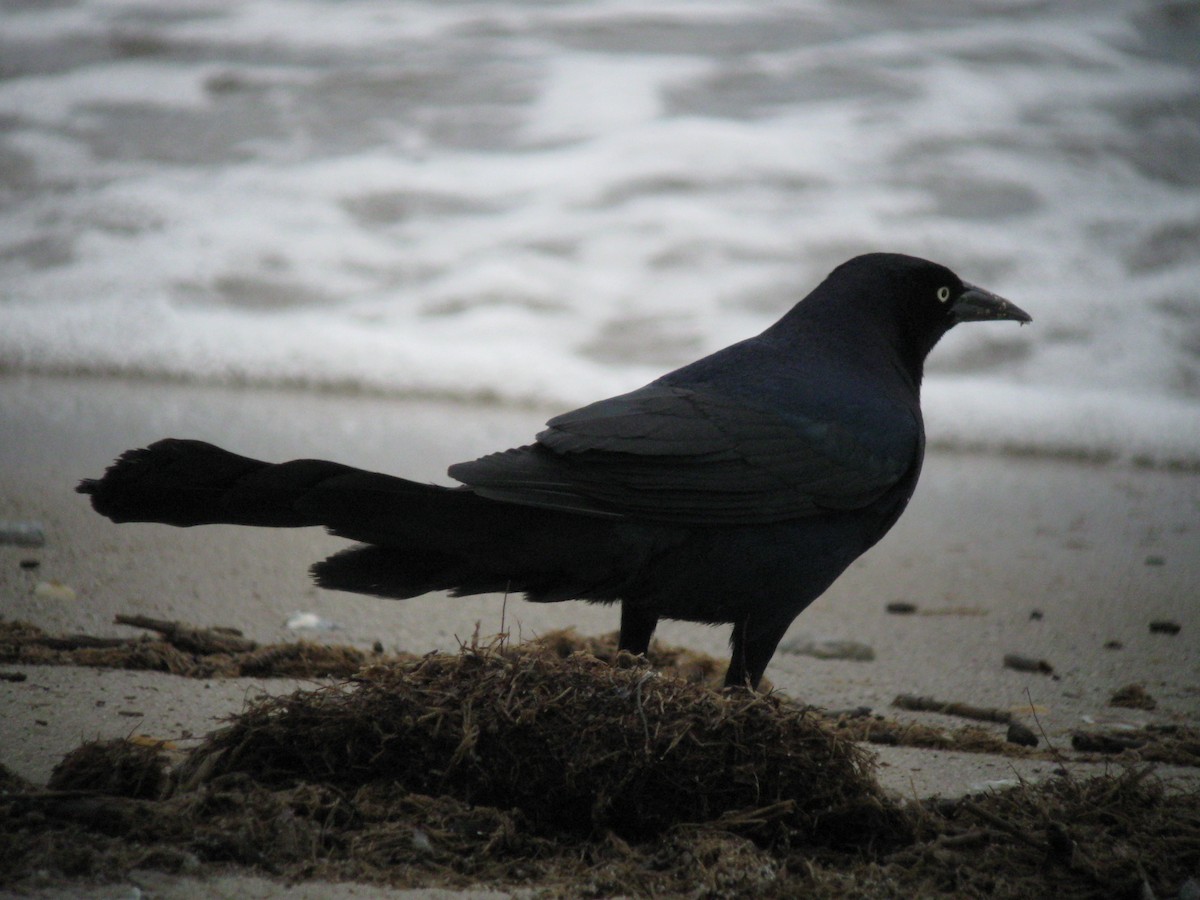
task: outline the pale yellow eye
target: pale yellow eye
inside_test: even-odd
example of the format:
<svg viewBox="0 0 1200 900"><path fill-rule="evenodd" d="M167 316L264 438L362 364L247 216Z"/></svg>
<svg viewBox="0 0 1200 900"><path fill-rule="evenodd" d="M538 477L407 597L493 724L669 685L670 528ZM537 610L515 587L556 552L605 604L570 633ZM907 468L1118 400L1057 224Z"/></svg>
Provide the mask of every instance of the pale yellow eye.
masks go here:
<svg viewBox="0 0 1200 900"><path fill-rule="evenodd" d="M938 288L936 294L938 301L944 303L948 301L951 295L950 287L943 286Z"/></svg>

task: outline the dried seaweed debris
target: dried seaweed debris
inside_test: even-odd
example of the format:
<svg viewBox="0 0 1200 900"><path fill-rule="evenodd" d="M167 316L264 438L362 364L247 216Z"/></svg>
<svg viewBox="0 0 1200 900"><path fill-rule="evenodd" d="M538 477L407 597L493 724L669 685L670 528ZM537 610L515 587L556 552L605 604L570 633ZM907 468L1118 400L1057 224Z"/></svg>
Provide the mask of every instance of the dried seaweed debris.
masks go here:
<svg viewBox="0 0 1200 900"><path fill-rule="evenodd" d="M124 878L136 868L200 874L233 864L286 879L344 879L409 887L527 887L552 898L627 895L997 898L1054 897L1065 900L1176 895L1200 867L1200 794L1168 793L1144 767L1084 781L1066 777L954 801L899 804L878 790L863 750L825 730L814 715L771 697L738 692L722 695L652 671L626 657L613 668L580 653L562 657L550 647L482 648L365 670L356 682L260 702L211 736L167 779L164 756L131 741L85 746L63 761L49 790L37 790L11 777L0 788L0 884L19 886L47 877L96 880Z"/></svg>
<svg viewBox="0 0 1200 900"><path fill-rule="evenodd" d="M868 753L824 727L819 716L772 696L746 692L721 693L655 672L644 665L613 667L583 652L561 658L551 646L465 648L458 656L435 654L408 665L378 665L361 671L354 682L260 701L207 741L183 767L180 777L188 787L234 772L252 773L261 783L283 785L302 780L332 784L350 790L385 776L413 792L452 796L469 804L515 807L537 828L548 832L611 830L626 839L638 839L678 824L718 822L761 840L860 842L864 833L900 827L900 820L875 783Z"/></svg>

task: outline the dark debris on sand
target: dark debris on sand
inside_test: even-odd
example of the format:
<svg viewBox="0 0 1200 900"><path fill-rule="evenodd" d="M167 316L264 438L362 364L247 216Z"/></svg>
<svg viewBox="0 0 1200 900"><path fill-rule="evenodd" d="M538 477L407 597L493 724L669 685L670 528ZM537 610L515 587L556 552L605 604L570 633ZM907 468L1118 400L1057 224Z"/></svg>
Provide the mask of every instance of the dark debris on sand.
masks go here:
<svg viewBox="0 0 1200 900"><path fill-rule="evenodd" d="M360 671L353 680L256 702L172 766L158 748L133 741L87 743L63 760L47 789L37 790L13 777L0 778L0 885L28 885L35 878L115 880L140 867L199 876L231 864L288 880L341 879L406 887L525 888L544 896L678 895L697 896L1104 898L1172 897L1200 870L1200 794L1169 793L1145 768L1126 767L1112 776L1080 780L1070 776L947 802L901 803L879 789L868 753L818 715L775 695L713 691L703 685L703 664L687 680L599 646L611 663L574 651L587 642L560 633L539 644L464 647L460 653L376 664Z"/></svg>
<svg viewBox="0 0 1200 900"><path fill-rule="evenodd" d="M259 677L349 678L373 657L355 647L300 641L263 646L242 637L236 629L222 628L203 629L139 616L117 616L117 623L152 630L157 635L132 638L98 638L86 635L50 635L35 626L19 621L0 621L0 662L13 664L68 665L154 671L190 678Z"/></svg>
<svg viewBox="0 0 1200 900"><path fill-rule="evenodd" d="M539 832L586 834L609 829L626 840L644 839L678 824L717 823L769 843L795 841L836 845L861 843L863 836L902 825L875 785L865 750L826 731L817 715L773 696L745 691L720 693L635 665L613 667L583 652L565 657L540 647L431 655L409 666L374 666L360 672L353 685L337 685L256 703L194 755L180 773L185 783L243 771L270 785L312 780L351 790L384 776L417 793L453 796L472 805L515 807Z"/></svg>

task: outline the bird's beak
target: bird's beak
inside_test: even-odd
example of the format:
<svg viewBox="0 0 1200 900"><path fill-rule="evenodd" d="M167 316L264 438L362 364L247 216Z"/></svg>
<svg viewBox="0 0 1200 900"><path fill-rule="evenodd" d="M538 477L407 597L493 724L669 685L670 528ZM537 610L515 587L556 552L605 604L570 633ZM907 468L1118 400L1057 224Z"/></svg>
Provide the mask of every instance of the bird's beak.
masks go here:
<svg viewBox="0 0 1200 900"><path fill-rule="evenodd" d="M999 320L1013 320L1023 324L1032 322L1031 316L1009 301L981 288L967 284L964 291L952 306L950 311L956 322Z"/></svg>

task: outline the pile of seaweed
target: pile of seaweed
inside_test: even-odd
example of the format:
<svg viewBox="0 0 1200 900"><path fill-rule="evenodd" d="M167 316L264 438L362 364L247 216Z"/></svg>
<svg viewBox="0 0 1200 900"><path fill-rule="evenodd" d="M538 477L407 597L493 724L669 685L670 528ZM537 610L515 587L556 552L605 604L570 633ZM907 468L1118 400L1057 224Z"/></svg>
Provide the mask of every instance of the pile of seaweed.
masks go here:
<svg viewBox="0 0 1200 900"><path fill-rule="evenodd" d="M264 784L285 785L298 779L353 790L382 777L417 793L452 796L469 804L516 808L539 833L591 833L607 829L628 840L643 839L678 824L719 822L769 843L792 841L850 844L903 827L901 818L880 796L863 749L826 731L816 714L773 696L745 691L721 693L658 673L626 654L615 668L584 652L561 658L550 648L470 648L455 657L436 653L407 666L373 666L362 671L352 683L260 702L214 736L180 770L185 785L231 773L247 773Z"/></svg>
<svg viewBox="0 0 1200 900"><path fill-rule="evenodd" d="M737 691L722 693L648 668L642 660L619 654L612 665L550 643L511 647L502 643L365 668L352 681L258 701L172 766L162 749L127 740L85 744L64 759L43 791L0 770L0 884L26 885L37 876L109 881L146 868L199 875L233 864L287 879L347 879L406 887L529 887L551 896L606 896L616 894L1019 897L1056 895L1065 898L1172 896L1200 872L1200 795L1167 792L1144 768L1086 781L1069 777L946 803L900 803L880 791L867 753L809 711L776 696Z"/></svg>

